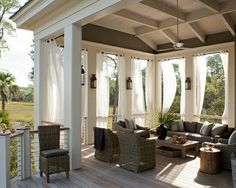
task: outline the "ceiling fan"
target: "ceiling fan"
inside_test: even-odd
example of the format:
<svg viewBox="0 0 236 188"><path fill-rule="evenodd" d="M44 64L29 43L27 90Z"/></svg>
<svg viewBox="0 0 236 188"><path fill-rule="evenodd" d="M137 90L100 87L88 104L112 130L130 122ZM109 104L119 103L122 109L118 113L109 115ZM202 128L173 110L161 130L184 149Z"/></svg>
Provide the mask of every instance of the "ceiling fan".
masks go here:
<svg viewBox="0 0 236 188"><path fill-rule="evenodd" d="M180 0L177 0L177 6L176 11L177 9L177 15L176 19L177 23L176 24L177 36L177 40L178 42L174 43L172 48L158 49L157 48L157 52L161 52L175 50L179 50L188 49L190 48L184 47L184 43L183 42L179 42L179 2L178 1Z"/></svg>

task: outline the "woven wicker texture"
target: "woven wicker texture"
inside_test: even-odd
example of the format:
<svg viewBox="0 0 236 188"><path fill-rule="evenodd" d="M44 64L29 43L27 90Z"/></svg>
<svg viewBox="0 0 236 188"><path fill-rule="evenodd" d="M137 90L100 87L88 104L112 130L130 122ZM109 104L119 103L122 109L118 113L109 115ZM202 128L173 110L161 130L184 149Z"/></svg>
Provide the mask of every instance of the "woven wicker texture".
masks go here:
<svg viewBox="0 0 236 188"><path fill-rule="evenodd" d="M118 160L119 158L119 144L117 135L114 133L109 129L104 129L105 139L105 145L104 150L95 150L95 158L102 161L109 162L113 162Z"/></svg>
<svg viewBox="0 0 236 188"><path fill-rule="evenodd" d="M69 156L68 154L64 155L61 155L47 158L41 155L41 152L45 150L55 149L59 149L60 147L60 126L58 125L51 125L49 126L40 126L38 127L39 133L39 142L40 148L39 165L40 173L41 177L43 172L47 177L47 181L49 184L49 175L52 174L62 172L66 172L67 178L69 177Z"/></svg>
<svg viewBox="0 0 236 188"><path fill-rule="evenodd" d="M118 137L120 148L120 154L119 163L122 168L136 172L140 172L148 169L155 168L155 140L146 138L146 139L141 137L137 134L121 132L118 132Z"/></svg>

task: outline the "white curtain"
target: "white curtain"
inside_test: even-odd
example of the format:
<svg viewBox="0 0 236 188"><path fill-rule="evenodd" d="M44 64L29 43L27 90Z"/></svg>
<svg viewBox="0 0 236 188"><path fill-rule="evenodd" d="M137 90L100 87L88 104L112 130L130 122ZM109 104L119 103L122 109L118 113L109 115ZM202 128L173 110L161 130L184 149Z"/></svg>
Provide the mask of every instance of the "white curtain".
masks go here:
<svg viewBox="0 0 236 188"><path fill-rule="evenodd" d="M131 71L133 83L132 96L132 113L135 117L135 122L140 125L144 125L144 118L140 116L139 118L138 115L141 114L145 113L144 95L142 79L142 70L145 66L144 61L142 60L136 59L132 59L131 62Z"/></svg>
<svg viewBox="0 0 236 188"><path fill-rule="evenodd" d="M224 53L220 53L220 55L222 62L224 71L225 85L225 104L224 111L222 117L222 123L228 124L228 118L229 120L228 115L229 115L228 112L228 52L222 52Z"/></svg>
<svg viewBox="0 0 236 188"><path fill-rule="evenodd" d="M176 92L176 78L174 68L172 64L172 62L167 60L168 61L163 61L161 62L161 66L163 78L163 97L162 112L167 112L171 106L173 102Z"/></svg>
<svg viewBox="0 0 236 188"><path fill-rule="evenodd" d="M147 64L146 72L145 83L145 93L146 99L147 111L148 113L152 113L154 109L154 100L155 96L154 92L155 76L155 65L153 61L148 61Z"/></svg>
<svg viewBox="0 0 236 188"><path fill-rule="evenodd" d="M109 78L108 69L105 63L105 54L101 53L97 53L97 63L96 61L97 69L97 80L96 99L96 104L97 122L97 127L100 127L107 128L107 124L109 111Z"/></svg>
<svg viewBox="0 0 236 188"><path fill-rule="evenodd" d="M87 131L86 122L87 124L86 120L88 107L88 78L87 74L88 70L87 59L88 52L86 50L82 50L81 53L81 66L82 64L85 71L85 84L81 86L81 127L81 138L85 139L82 141L86 142L87 138L87 134L86 134L88 130ZM77 70L80 71L82 70Z"/></svg>
<svg viewBox="0 0 236 188"><path fill-rule="evenodd" d="M64 71L63 52L61 48L57 46L56 42L55 41L51 41L49 42L44 42L44 65L46 66L44 74L44 79L48 81L46 83L45 81L45 86L43 89L43 101L42 120L58 123L63 124L64 122Z"/></svg>
<svg viewBox="0 0 236 188"><path fill-rule="evenodd" d="M81 118L87 117L87 101L88 89L88 85L87 76L85 76L85 83L82 87L81 85L82 90L81 95ZM82 50L81 53L81 66L82 64L85 71L85 73L86 75L88 71L87 66L87 56L88 54L86 50ZM81 71L80 69L79 71Z"/></svg>
<svg viewBox="0 0 236 188"><path fill-rule="evenodd" d="M203 56L198 56L194 57L194 62L196 74L196 94L195 109L195 113L196 117L195 120L198 121L200 120L200 117L203 105L205 90L206 81L207 65L207 61L206 56L202 55Z"/></svg>
<svg viewBox="0 0 236 188"><path fill-rule="evenodd" d="M146 108L147 113L145 117L145 126L151 127L152 125L152 117L154 112L155 106L155 63L152 61L148 61L147 64L146 72L145 83L145 93L146 99L145 97L146 103L146 104L147 110Z"/></svg>
<svg viewBox="0 0 236 188"><path fill-rule="evenodd" d="M180 115L184 115L185 113L185 60L184 58L182 59L177 59L179 68L180 75L181 81L181 92L180 107Z"/></svg>
<svg viewBox="0 0 236 188"><path fill-rule="evenodd" d="M160 112L161 112L162 108L162 76L161 65L161 61L160 61L158 62L157 62L156 66L157 78L156 76L157 81L156 86L156 101L157 111Z"/></svg>
<svg viewBox="0 0 236 188"><path fill-rule="evenodd" d="M126 65L125 60L123 56L119 56L117 59L118 69L118 85L119 89L118 102L118 115L117 120L124 120L124 118L126 118L127 109L126 92Z"/></svg>

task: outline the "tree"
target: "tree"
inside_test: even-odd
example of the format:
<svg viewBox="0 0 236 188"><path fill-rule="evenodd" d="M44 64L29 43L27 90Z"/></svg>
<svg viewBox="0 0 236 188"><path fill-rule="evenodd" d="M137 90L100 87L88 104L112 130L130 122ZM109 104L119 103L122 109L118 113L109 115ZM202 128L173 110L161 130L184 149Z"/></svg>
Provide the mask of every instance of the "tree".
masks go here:
<svg viewBox="0 0 236 188"><path fill-rule="evenodd" d="M11 76L13 75L9 73L0 72L0 93L2 101L2 110L5 111L5 107L7 100L7 95L9 92L10 87L11 87L13 82L15 81L15 77Z"/></svg>
<svg viewBox="0 0 236 188"><path fill-rule="evenodd" d="M30 81L34 82L34 68L33 66L30 72L29 71L28 77L30 80ZM29 53L30 59L31 57L32 62L34 62L34 49L32 49ZM34 48L34 41L33 39L33 45L32 43L31 47Z"/></svg>
<svg viewBox="0 0 236 188"><path fill-rule="evenodd" d="M9 34L8 35L12 34L15 30L15 29L10 21L9 22L6 18L7 15L11 14L11 10L19 7L19 3L18 0L0 0L0 51L1 53L1 49L7 49L8 47L7 42L4 37L5 37L5 34Z"/></svg>
<svg viewBox="0 0 236 188"><path fill-rule="evenodd" d="M20 90L19 86L17 85L12 85L10 86L9 87L9 93L8 97L11 102L12 98L17 96Z"/></svg>

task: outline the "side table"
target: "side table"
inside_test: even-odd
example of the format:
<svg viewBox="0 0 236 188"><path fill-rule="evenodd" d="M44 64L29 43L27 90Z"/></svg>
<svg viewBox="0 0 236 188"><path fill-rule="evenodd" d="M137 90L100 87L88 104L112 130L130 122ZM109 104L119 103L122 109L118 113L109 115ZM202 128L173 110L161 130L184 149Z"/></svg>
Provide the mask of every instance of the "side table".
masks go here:
<svg viewBox="0 0 236 188"><path fill-rule="evenodd" d="M211 174L215 174L219 172L220 168L220 150L215 148L210 149L206 147L202 147L201 149L200 147L200 171L206 173Z"/></svg>

